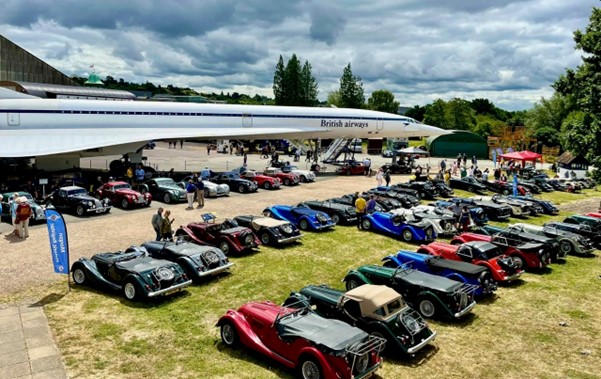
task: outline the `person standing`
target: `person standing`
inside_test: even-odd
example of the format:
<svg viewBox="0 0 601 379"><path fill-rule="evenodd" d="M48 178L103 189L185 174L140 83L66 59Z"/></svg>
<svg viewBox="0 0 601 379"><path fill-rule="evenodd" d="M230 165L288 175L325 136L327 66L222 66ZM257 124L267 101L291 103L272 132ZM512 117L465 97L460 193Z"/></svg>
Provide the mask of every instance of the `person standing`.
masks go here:
<svg viewBox="0 0 601 379"><path fill-rule="evenodd" d="M467 157L466 153L463 153L462 155L463 165L466 166L467 161Z"/></svg>
<svg viewBox="0 0 601 379"><path fill-rule="evenodd" d="M201 208L204 207L204 203L205 187L201 177L196 177L195 188L196 186L196 196L197 204L198 202L197 208Z"/></svg>
<svg viewBox="0 0 601 379"><path fill-rule="evenodd" d="M185 210L190 210L194 209L193 205L194 201L194 197L196 193L196 187L192 179L190 179L187 184L186 187L186 192L188 204L188 206Z"/></svg>
<svg viewBox="0 0 601 379"><path fill-rule="evenodd" d="M367 205L365 199L360 196L359 195L355 201L355 208L357 219L357 228L362 231L362 219L365 214Z"/></svg>
<svg viewBox="0 0 601 379"><path fill-rule="evenodd" d="M184 139L180 139L180 149L183 149Z"/></svg>
<svg viewBox="0 0 601 379"><path fill-rule="evenodd" d="M450 181L451 175L449 170L446 170L444 174L444 181L445 185L450 186Z"/></svg>
<svg viewBox="0 0 601 379"><path fill-rule="evenodd" d="M151 222L153 228L156 234L156 241L160 241L161 239L161 229L163 217L163 208L159 207L157 211L158 212L153 215Z"/></svg>
<svg viewBox="0 0 601 379"><path fill-rule="evenodd" d="M384 179L386 183L387 188L388 187L390 183L391 179L390 170L386 170L384 173Z"/></svg>
<svg viewBox="0 0 601 379"><path fill-rule="evenodd" d="M211 147L210 144L207 144L207 155L211 155L210 154Z"/></svg>
<svg viewBox="0 0 601 379"><path fill-rule="evenodd" d="M471 219L469 210L467 206L463 206L461 210L460 217L460 223L462 227L462 232L467 232L468 230Z"/></svg>
<svg viewBox="0 0 601 379"><path fill-rule="evenodd" d="M243 166L246 167L247 165L247 158L248 160L247 154L245 151L243 154Z"/></svg>
<svg viewBox="0 0 601 379"><path fill-rule="evenodd" d="M368 177L369 176L370 166L371 161L367 158L365 158L362 163L363 163L364 169L364 176Z"/></svg>
<svg viewBox="0 0 601 379"><path fill-rule="evenodd" d="M380 186L381 186L383 181L384 175L383 169L381 168L379 168L377 173L376 175L377 185Z"/></svg>
<svg viewBox="0 0 601 379"><path fill-rule="evenodd" d="M32 212L31 207L28 202L27 198L23 196L19 198L18 206L16 210L18 226L18 234L20 238L25 238L29 237L28 230L29 223Z"/></svg>
<svg viewBox="0 0 601 379"><path fill-rule="evenodd" d="M169 220L170 212L170 210L166 210L164 214L164 216L161 222L161 226L160 230L162 239L168 241L173 241L173 236L172 223L173 223L175 219L173 219Z"/></svg>
<svg viewBox="0 0 601 379"><path fill-rule="evenodd" d="M133 176L134 174L133 169L131 165L128 165L128 167L126 173L127 178L128 182L130 185L133 184Z"/></svg>
<svg viewBox="0 0 601 379"><path fill-rule="evenodd" d="M375 195L370 195L370 198L368 202L367 200L366 207L366 214L371 214L375 212L376 204L376 202Z"/></svg>
<svg viewBox="0 0 601 379"><path fill-rule="evenodd" d="M20 201L20 199L18 193L14 193L10 200L9 201L9 206L13 228L13 235L18 236L19 234L17 218L17 208Z"/></svg>
<svg viewBox="0 0 601 379"><path fill-rule="evenodd" d="M145 177L145 172L141 164L139 164L137 169L135 171L135 177L137 182L139 183L143 182L143 181Z"/></svg>
<svg viewBox="0 0 601 379"><path fill-rule="evenodd" d="M442 172L445 172L446 170L446 159L444 159L440 161L440 168Z"/></svg>

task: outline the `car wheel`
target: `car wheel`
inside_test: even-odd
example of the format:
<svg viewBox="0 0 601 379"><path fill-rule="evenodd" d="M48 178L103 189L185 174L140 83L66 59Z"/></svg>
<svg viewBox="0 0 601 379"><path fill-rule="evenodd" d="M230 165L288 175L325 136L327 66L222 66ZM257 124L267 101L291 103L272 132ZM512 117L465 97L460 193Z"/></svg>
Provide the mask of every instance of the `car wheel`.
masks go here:
<svg viewBox="0 0 601 379"><path fill-rule="evenodd" d="M517 268L519 268L523 269L526 267L526 263L523 257L522 257L518 255L514 255L512 256L511 257L513 262Z"/></svg>
<svg viewBox="0 0 601 379"><path fill-rule="evenodd" d="M304 176L300 176L300 181L304 183L308 182L307 181L306 177Z"/></svg>
<svg viewBox="0 0 601 379"><path fill-rule="evenodd" d="M236 328L231 321L225 321L221 326L220 332L222 341L226 346L233 348L238 346L239 342L239 337Z"/></svg>
<svg viewBox="0 0 601 379"><path fill-rule="evenodd" d="M427 238L432 238L433 236L433 228L430 227L425 230L425 234Z"/></svg>
<svg viewBox="0 0 601 379"><path fill-rule="evenodd" d="M509 190L505 189L502 191L502 194L506 196L509 195Z"/></svg>
<svg viewBox="0 0 601 379"><path fill-rule="evenodd" d="M137 283L132 279L128 279L123 287L123 292L126 299L132 301L136 299L139 295L139 291Z"/></svg>
<svg viewBox="0 0 601 379"><path fill-rule="evenodd" d="M419 195L420 199L424 199L426 195L424 194L426 193L423 192L419 193Z"/></svg>
<svg viewBox="0 0 601 379"><path fill-rule="evenodd" d="M331 218L334 223L337 224L340 222L340 215L336 213L332 214Z"/></svg>
<svg viewBox="0 0 601 379"><path fill-rule="evenodd" d="M271 211L267 210L264 210L263 213L264 216L267 217L271 217L273 216Z"/></svg>
<svg viewBox="0 0 601 379"><path fill-rule="evenodd" d="M347 290L351 290L360 286L363 284L360 280L354 277L352 277L346 281L346 288Z"/></svg>
<svg viewBox="0 0 601 379"><path fill-rule="evenodd" d="M210 191L208 189L204 189L204 196L205 198L209 198L210 196Z"/></svg>
<svg viewBox="0 0 601 379"><path fill-rule="evenodd" d="M129 203L126 198L122 199L121 204L121 205L123 209L127 209L129 205Z"/></svg>
<svg viewBox="0 0 601 379"><path fill-rule="evenodd" d="M268 190L269 189L271 188L271 185L269 181L266 181L264 184L264 189Z"/></svg>
<svg viewBox="0 0 601 379"><path fill-rule="evenodd" d="M283 183L285 184L283 185L289 186L291 182L290 183L290 179L286 178L285 178Z"/></svg>
<svg viewBox="0 0 601 379"><path fill-rule="evenodd" d="M168 204L171 203L171 197L169 193L165 193L163 196L163 199L164 203Z"/></svg>
<svg viewBox="0 0 601 379"><path fill-rule="evenodd" d="M573 248L572 244L568 241L565 240L560 242L559 247L560 251L565 254L569 254L573 252Z"/></svg>
<svg viewBox="0 0 601 379"><path fill-rule="evenodd" d="M83 285L84 284L86 280L86 276L84 271L83 269L78 267L78 268L75 269L72 274L73 280L76 284L81 285Z"/></svg>
<svg viewBox="0 0 601 379"><path fill-rule="evenodd" d="M77 206L76 211L77 216L81 216L80 217L84 215L85 213L84 207L82 205L78 205L80 206Z"/></svg>
<svg viewBox="0 0 601 379"><path fill-rule="evenodd" d="M245 188L243 184L240 184L238 187L238 191L239 193L243 193L245 192Z"/></svg>
<svg viewBox="0 0 601 379"><path fill-rule="evenodd" d="M405 242L409 242L411 241L413 237L411 231L408 229L404 229L402 233L402 238Z"/></svg>
<svg viewBox="0 0 601 379"><path fill-rule="evenodd" d="M350 170L346 170L345 173L346 176L350 176L351 175L351 171Z"/></svg>
<svg viewBox="0 0 601 379"><path fill-rule="evenodd" d="M434 303L429 299L422 299L419 304L419 308L420 312L423 316L427 318L431 318L435 315L436 311L436 308Z"/></svg>
<svg viewBox="0 0 601 379"><path fill-rule="evenodd" d="M317 362L312 358L306 358L301 361L299 368L299 373L300 378L305 379L320 379L323 377L321 372L321 368Z"/></svg>
<svg viewBox="0 0 601 379"><path fill-rule="evenodd" d="M219 247L223 252L226 256L229 252L230 248L229 249L229 245L226 241L222 241L219 245Z"/></svg>
<svg viewBox="0 0 601 379"><path fill-rule="evenodd" d="M307 220L303 219L301 219L299 223L299 228L304 231L308 229L308 224Z"/></svg>
<svg viewBox="0 0 601 379"><path fill-rule="evenodd" d="M474 192L474 187L472 186L468 186L467 191L470 192Z"/></svg>
<svg viewBox="0 0 601 379"><path fill-rule="evenodd" d="M364 230L370 230L372 226L371 223L371 221L367 218L365 218L361 221L361 225Z"/></svg>
<svg viewBox="0 0 601 379"><path fill-rule="evenodd" d="M268 231L264 231L261 235L260 238L263 245L268 245L271 241L271 237Z"/></svg>
<svg viewBox="0 0 601 379"><path fill-rule="evenodd" d="M382 265L384 266L382 267L394 268L399 267L396 264L389 260L385 261Z"/></svg>

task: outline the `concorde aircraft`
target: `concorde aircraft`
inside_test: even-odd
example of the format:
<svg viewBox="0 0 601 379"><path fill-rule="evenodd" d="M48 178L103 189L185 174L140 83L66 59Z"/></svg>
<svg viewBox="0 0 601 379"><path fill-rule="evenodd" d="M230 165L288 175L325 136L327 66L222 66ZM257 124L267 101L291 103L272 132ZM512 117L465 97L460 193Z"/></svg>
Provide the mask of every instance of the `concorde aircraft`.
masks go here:
<svg viewBox="0 0 601 379"><path fill-rule="evenodd" d="M39 157L66 154L84 156L134 152L151 140L174 139L273 139L280 138L297 139L320 138L371 138L425 136L445 134L444 130L420 123L409 117L362 109L296 107L154 102L148 101L110 101L62 99L42 99L0 87L0 158Z"/></svg>

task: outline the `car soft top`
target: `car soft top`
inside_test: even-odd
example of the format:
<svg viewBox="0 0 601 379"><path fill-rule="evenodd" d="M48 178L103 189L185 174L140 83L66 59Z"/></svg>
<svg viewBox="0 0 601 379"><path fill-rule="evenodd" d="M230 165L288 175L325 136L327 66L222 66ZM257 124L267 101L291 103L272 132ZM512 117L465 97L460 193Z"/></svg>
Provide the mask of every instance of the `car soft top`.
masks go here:
<svg viewBox="0 0 601 379"><path fill-rule="evenodd" d="M488 269L486 267L473 264L461 261L445 259L439 256L432 256L426 259L429 264L436 267L443 268L447 268L455 271L476 275L478 275Z"/></svg>

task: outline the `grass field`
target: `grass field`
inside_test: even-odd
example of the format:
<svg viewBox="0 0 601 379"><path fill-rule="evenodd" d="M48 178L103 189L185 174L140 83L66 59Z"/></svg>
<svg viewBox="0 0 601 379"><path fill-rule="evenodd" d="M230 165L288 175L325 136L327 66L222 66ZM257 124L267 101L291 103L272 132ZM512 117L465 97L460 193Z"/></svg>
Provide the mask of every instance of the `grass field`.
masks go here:
<svg viewBox="0 0 601 379"><path fill-rule="evenodd" d="M255 254L231 258L236 263L230 274L217 277L202 285L194 285L182 294L145 304L131 304L118 295L109 295L78 286L65 296L65 284L37 291L49 301L45 309L70 375L79 378L290 378L293 373L248 350L229 350L221 344L215 323L225 311L252 300L270 300L281 303L290 292L309 284L326 284L343 289L341 280L349 269L365 264L377 264L383 257L400 249L414 250L415 246L373 233L359 231L352 227L337 227L335 231L323 233L307 233L301 244L282 249L263 247ZM467 318L459 322L432 320L429 325L439 333L435 345L413 359L387 359L378 374L383 378L601 378L600 322L601 262L598 256L587 258L570 256L564 264L554 264L544 271L528 273L518 282L499 288L495 296L481 301ZM556 193L544 196L558 203L565 203L588 196L601 196L600 192L590 190L587 196ZM540 224L568 213L530 218L527 222ZM457 196L469 195L458 190Z"/></svg>

